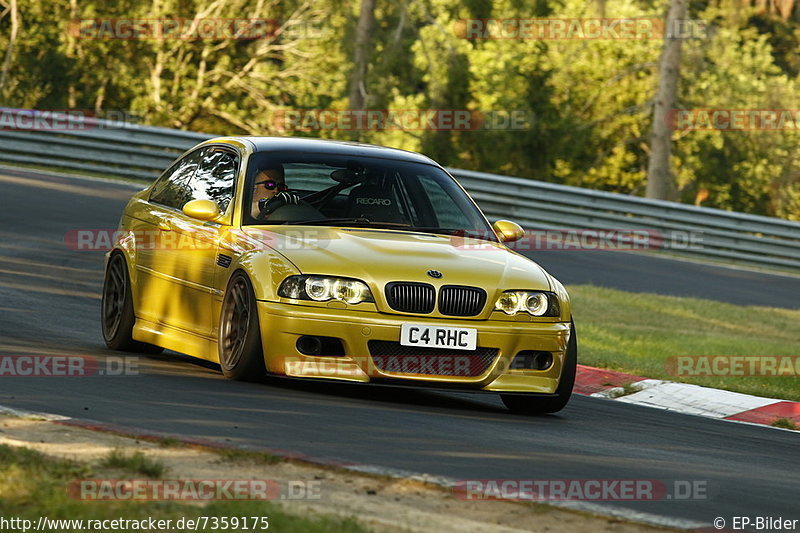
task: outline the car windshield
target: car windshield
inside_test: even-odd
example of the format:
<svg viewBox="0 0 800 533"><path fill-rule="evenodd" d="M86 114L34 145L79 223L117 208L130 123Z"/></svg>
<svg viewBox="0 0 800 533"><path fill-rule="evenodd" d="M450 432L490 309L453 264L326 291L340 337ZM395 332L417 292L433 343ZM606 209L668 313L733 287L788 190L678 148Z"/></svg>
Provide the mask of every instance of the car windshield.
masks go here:
<svg viewBox="0 0 800 533"><path fill-rule="evenodd" d="M479 210L449 175L437 166L421 163L379 158L305 153L255 153L248 162L243 225L269 225L282 224L297 225L389 228L395 230L454 235L497 241L496 236ZM286 196L296 196L300 202L285 201Z"/></svg>

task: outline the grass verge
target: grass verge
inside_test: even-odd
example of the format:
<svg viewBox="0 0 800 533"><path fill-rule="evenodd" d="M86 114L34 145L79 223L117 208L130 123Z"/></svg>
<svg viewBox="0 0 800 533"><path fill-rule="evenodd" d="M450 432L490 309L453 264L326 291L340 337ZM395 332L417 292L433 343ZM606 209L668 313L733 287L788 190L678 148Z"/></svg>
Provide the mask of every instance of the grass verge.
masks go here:
<svg viewBox="0 0 800 533"><path fill-rule="evenodd" d="M101 466L108 468L114 468L126 470L135 474L142 474L151 478L157 478L163 475L167 469L163 464L147 457L140 451L129 454L117 449L113 449L101 462Z"/></svg>
<svg viewBox="0 0 800 533"><path fill-rule="evenodd" d="M219 455L222 462L229 462L241 464L246 464L265 465L276 464L283 461L283 458L275 455L264 452L254 451L232 448L215 448L210 450Z"/></svg>
<svg viewBox="0 0 800 533"><path fill-rule="evenodd" d="M193 519L200 517L268 517L269 529L287 533L324 533L328 532L360 533L368 531L355 520L328 516L299 516L287 513L275 504L260 501L214 502L203 505L178 502L122 501L80 501L68 496L67 489L69 482L78 479L114 479L113 472L106 470L104 466L93 468L83 464L49 457L31 449L0 445L0 517L30 520L35 525L40 517L68 520L110 520L122 518L128 520L145 520L152 517L158 520L172 520L174 525L180 518ZM61 532L81 532L87 530L73 523L57 528ZM210 520L208 529L198 528L197 531L214 531Z"/></svg>
<svg viewBox="0 0 800 533"><path fill-rule="evenodd" d="M780 418L775 420L771 425L775 427L793 430L800 430L800 427L791 420L786 418Z"/></svg>
<svg viewBox="0 0 800 533"><path fill-rule="evenodd" d="M579 360L582 364L654 378L683 382L766 397L800 401L800 381L796 363L792 374L777 376L748 376L736 375L696 376L678 375L668 362L670 358L678 356L800 356L800 310L792 310L731 304L701 299L628 292L585 285L569 286L580 346Z"/></svg>

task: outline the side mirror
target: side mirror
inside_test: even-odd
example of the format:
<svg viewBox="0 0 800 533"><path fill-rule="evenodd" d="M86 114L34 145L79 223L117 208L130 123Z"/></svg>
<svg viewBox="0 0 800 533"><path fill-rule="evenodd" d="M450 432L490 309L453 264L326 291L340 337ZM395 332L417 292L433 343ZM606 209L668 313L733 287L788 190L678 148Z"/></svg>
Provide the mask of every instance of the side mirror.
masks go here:
<svg viewBox="0 0 800 533"><path fill-rule="evenodd" d="M215 219L221 215L219 208L215 202L205 199L197 199L187 202L182 209L183 213L190 217L205 221L210 221Z"/></svg>
<svg viewBox="0 0 800 533"><path fill-rule="evenodd" d="M497 220L492 226L496 234L501 241L502 242L511 242L516 241L523 237L525 232L521 226L513 221L505 220Z"/></svg>

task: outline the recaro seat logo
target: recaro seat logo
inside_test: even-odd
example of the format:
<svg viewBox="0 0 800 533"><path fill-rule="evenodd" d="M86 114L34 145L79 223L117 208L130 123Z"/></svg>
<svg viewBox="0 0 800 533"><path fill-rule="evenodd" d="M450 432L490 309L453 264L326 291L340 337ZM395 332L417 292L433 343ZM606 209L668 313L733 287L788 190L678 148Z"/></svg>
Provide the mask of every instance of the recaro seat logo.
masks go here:
<svg viewBox="0 0 800 533"><path fill-rule="evenodd" d="M378 205L389 206L393 203L390 199L382 198L356 198L356 204L373 205Z"/></svg>

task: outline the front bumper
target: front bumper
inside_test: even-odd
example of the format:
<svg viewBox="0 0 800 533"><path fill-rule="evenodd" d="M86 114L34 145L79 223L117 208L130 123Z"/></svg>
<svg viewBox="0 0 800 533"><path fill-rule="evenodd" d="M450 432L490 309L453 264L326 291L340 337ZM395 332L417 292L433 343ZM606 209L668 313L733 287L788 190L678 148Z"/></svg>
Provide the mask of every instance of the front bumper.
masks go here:
<svg viewBox="0 0 800 533"><path fill-rule="evenodd" d="M299 305L275 302L258 301L258 308L263 350L267 369L270 373L295 377L332 379L356 382L365 382L387 380L401 381L405 384L438 385L468 390L480 390L500 392L554 393L560 378L570 327L568 322L522 322L491 320L467 320L432 318ZM409 322L442 326L477 328L478 332L478 347L497 348L498 354L480 375L445 375L417 372L409 373L398 367L389 370L379 368L371 356L368 344L370 340L399 342L401 325ZM304 335L325 336L341 339L345 356L311 356L300 353L296 346L297 339ZM515 355L523 350L551 351L554 363L547 370L509 369Z"/></svg>

